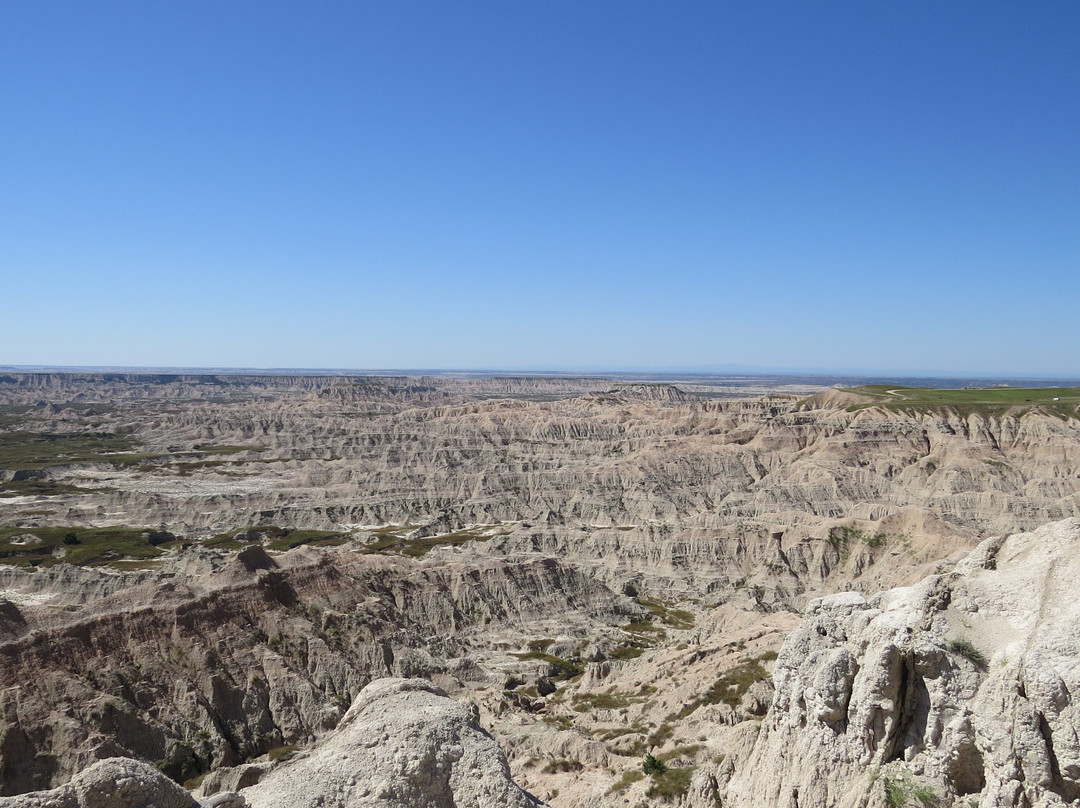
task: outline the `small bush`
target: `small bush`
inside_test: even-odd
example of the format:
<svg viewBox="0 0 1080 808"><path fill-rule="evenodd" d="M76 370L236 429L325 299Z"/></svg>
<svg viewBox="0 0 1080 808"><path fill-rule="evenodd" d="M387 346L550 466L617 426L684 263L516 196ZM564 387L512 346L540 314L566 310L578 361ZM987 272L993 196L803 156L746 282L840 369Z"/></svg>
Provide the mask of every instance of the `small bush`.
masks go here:
<svg viewBox="0 0 1080 808"><path fill-rule="evenodd" d="M636 769L632 769L623 773L622 777L607 791L608 795L620 792L626 789L634 783L642 780L645 776L642 771Z"/></svg>
<svg viewBox="0 0 1080 808"><path fill-rule="evenodd" d="M949 641L947 647L948 651L963 657L969 660L979 667L985 667L987 663L986 657L975 645L965 638L957 638Z"/></svg>
<svg viewBox="0 0 1080 808"><path fill-rule="evenodd" d="M657 798L677 797L685 793L689 788L691 779L696 767L671 769L660 775L654 776L654 782L646 793L646 797Z"/></svg>
<svg viewBox="0 0 1080 808"><path fill-rule="evenodd" d="M543 769L544 773L577 772L583 770L584 766L581 762L575 760L565 759L557 759L549 762Z"/></svg>
<svg viewBox="0 0 1080 808"><path fill-rule="evenodd" d="M647 753L644 758L642 769L644 774L655 778L668 772L668 768L665 763L650 753Z"/></svg>
<svg viewBox="0 0 1080 808"><path fill-rule="evenodd" d="M928 786L915 786L912 791L912 796L925 808L935 808L938 804L938 797L934 789Z"/></svg>
<svg viewBox="0 0 1080 808"><path fill-rule="evenodd" d="M908 795L906 790L902 783L886 778L884 782L885 789L886 803L891 808L900 808L906 803Z"/></svg>
<svg viewBox="0 0 1080 808"><path fill-rule="evenodd" d="M285 745L272 748L267 753L269 760L274 762L284 760L291 756L296 751L297 747L290 745Z"/></svg>

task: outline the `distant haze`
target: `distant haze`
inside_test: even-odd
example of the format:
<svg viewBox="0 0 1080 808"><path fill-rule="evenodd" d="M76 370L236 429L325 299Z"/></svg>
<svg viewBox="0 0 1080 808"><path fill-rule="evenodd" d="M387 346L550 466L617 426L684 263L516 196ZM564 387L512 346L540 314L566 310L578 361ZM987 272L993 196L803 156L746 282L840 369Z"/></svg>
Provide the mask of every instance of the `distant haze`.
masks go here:
<svg viewBox="0 0 1080 808"><path fill-rule="evenodd" d="M0 272L4 334L0 362L8 365L269 368L436 368L713 373L816 373L1045 378L1080 377L1075 323L1080 242L1080 3L855 3L434 2L303 4L272 0L205 3L57 2L0 6L0 74L5 76L0 144Z"/></svg>

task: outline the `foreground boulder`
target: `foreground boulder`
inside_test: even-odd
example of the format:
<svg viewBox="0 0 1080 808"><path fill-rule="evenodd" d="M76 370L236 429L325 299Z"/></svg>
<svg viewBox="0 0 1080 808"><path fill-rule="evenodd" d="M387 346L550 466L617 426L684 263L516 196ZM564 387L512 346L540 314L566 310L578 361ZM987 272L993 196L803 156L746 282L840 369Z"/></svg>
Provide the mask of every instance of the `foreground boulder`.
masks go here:
<svg viewBox="0 0 1080 808"><path fill-rule="evenodd" d="M76 776L68 783L55 789L0 799L1 808L200 808L200 804L184 789L148 764L128 758L111 758L97 762Z"/></svg>
<svg viewBox="0 0 1080 808"><path fill-rule="evenodd" d="M375 681L362 690L336 730L317 744L310 752L299 754L267 775L260 783L241 792L252 808L470 808L532 808L542 803L513 783L505 756L494 740L480 727L475 712L452 700L427 680L390 678Z"/></svg>
<svg viewBox="0 0 1080 808"><path fill-rule="evenodd" d="M1075 804L1080 797L1080 628L1080 520L1070 519L1024 534L988 539L950 572L929 577L916 586L891 590L868 600L851 592L812 601L802 626L787 640L774 668L775 698L751 752L740 761L727 788L725 806L783 806L813 808L938 805L1023 808Z"/></svg>

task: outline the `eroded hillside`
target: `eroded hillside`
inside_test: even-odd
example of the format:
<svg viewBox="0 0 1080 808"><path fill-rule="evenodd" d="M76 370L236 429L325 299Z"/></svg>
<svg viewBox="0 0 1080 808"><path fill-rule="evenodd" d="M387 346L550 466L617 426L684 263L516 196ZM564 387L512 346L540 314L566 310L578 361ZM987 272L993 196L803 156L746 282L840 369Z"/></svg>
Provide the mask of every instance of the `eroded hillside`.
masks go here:
<svg viewBox="0 0 1080 808"><path fill-rule="evenodd" d="M332 729L360 688L379 676L424 676L459 698L469 697L507 753L517 781L560 808L656 798L708 805L772 699L771 673L776 651L810 597L849 589L867 594L949 570L981 536L1024 530L1080 512L1080 420L1060 407L1021 402L1006 407L898 406L890 392L740 391L697 385L618 384L602 379L439 379L272 377L96 377L36 375L0 379L0 555L0 591L0 781L8 795L62 782L98 757L125 753L153 761L181 781L310 742ZM670 772L642 780L641 761L653 752Z"/></svg>

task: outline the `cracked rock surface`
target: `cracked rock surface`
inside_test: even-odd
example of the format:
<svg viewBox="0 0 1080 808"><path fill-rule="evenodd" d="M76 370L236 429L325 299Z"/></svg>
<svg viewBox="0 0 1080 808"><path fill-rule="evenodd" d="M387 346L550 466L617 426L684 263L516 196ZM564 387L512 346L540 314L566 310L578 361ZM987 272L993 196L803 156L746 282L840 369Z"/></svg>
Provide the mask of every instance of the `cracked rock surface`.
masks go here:
<svg viewBox="0 0 1080 808"><path fill-rule="evenodd" d="M915 586L890 590L868 599L852 591L812 601L802 626L788 638L775 665L775 698L752 749L737 764L723 803L730 806L886 806L914 799L985 808L1068 805L1080 798L1080 708L1076 702L1080 689L1080 601L1074 591L1080 571L1080 520L1069 519L1023 534L987 539L949 574L928 577Z"/></svg>
<svg viewBox="0 0 1080 808"><path fill-rule="evenodd" d="M480 727L475 710L451 700L441 690L425 680L390 678L374 681L362 690L337 729L308 752L291 760L242 793L252 808L460 808L532 808L543 804L512 782L506 758L492 737Z"/></svg>

